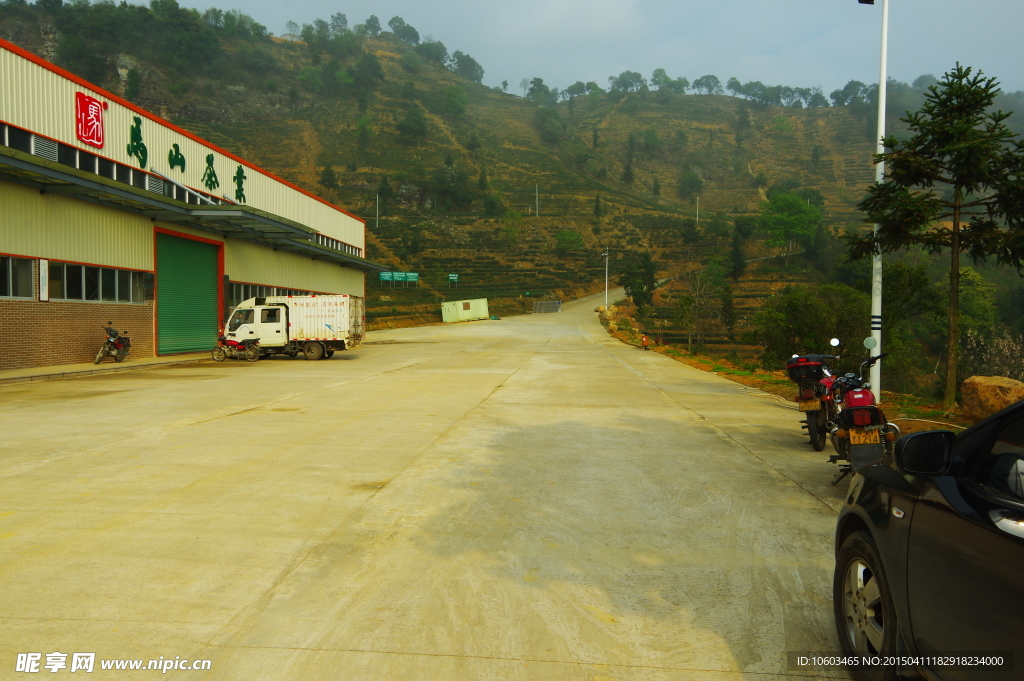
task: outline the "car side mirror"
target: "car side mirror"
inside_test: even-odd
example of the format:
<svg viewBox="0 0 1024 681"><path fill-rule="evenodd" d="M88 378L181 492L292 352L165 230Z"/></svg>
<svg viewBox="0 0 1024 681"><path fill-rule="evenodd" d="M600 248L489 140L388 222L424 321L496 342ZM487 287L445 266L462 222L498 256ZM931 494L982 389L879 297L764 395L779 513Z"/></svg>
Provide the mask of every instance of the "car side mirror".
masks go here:
<svg viewBox="0 0 1024 681"><path fill-rule="evenodd" d="M904 436L897 443L894 454L896 464L903 471L912 475L924 477L936 477L946 475L952 464L955 450L956 434L950 431L936 430L915 433Z"/></svg>

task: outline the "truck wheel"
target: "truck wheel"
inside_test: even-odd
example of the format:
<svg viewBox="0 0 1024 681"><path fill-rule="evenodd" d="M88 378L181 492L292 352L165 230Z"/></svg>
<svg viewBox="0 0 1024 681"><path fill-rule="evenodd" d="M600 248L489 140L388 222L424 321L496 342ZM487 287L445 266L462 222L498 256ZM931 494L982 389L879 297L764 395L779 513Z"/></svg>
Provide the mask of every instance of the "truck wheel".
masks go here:
<svg viewBox="0 0 1024 681"><path fill-rule="evenodd" d="M322 358L324 353L324 348L319 342L311 341L305 344L303 348L303 353L306 360L318 360Z"/></svg>
<svg viewBox="0 0 1024 681"><path fill-rule="evenodd" d="M329 349L325 352L324 359L329 359L335 354L335 350L331 349Z"/></svg>

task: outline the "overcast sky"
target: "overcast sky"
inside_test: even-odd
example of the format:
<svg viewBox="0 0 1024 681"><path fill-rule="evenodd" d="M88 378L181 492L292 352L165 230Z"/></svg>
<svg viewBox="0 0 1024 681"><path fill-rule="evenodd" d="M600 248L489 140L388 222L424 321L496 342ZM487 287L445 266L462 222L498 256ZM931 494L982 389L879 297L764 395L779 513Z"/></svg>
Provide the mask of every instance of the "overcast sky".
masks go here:
<svg viewBox="0 0 1024 681"><path fill-rule="evenodd" d="M677 0L527 0L496 2L473 0L394 0L331 2L324 0L178 0L184 7L239 9L267 26L276 36L284 33L287 20L301 24L342 11L352 26L375 13L384 27L392 16L399 15L422 34L443 42L451 52L457 49L472 55L485 69L484 84L495 85L508 79L512 91L523 77L541 77L552 86L563 88L579 79L605 85L608 76L629 69L649 77L654 68L664 67L671 77L685 76L691 80L712 73L725 82L729 77L802 87L821 86L826 94L853 79L877 83L882 0L875 5L861 5L855 0L722 0L718 2ZM1020 0L890 0L889 77L908 82L925 72L939 76L959 61L998 77L1005 90L1024 90L1024 46L1020 32L1024 24L1024 3Z"/></svg>

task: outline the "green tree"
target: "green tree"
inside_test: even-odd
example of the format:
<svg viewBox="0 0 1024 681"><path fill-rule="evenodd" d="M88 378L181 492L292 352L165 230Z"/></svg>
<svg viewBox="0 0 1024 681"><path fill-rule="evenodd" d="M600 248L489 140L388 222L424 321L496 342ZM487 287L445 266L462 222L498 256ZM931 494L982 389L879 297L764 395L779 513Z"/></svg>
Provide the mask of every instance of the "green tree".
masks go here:
<svg viewBox="0 0 1024 681"><path fill-rule="evenodd" d="M379 35L381 31L381 27L379 19L375 15L371 15L364 24L364 28L367 34L371 36L375 36Z"/></svg>
<svg viewBox="0 0 1024 681"><path fill-rule="evenodd" d="M507 80L503 80L501 84L501 85L503 92L507 92L509 84Z"/></svg>
<svg viewBox="0 0 1024 681"><path fill-rule="evenodd" d="M331 166L325 166L321 173L319 183L324 187L328 189L336 189L338 185L336 174Z"/></svg>
<svg viewBox="0 0 1024 681"><path fill-rule="evenodd" d="M488 180L485 169L481 167L477 183L477 190L484 191L488 190L489 186Z"/></svg>
<svg viewBox="0 0 1024 681"><path fill-rule="evenodd" d="M484 73L483 67L474 59L469 55L457 50L452 54L451 61L451 70L458 75L473 82L481 83Z"/></svg>
<svg viewBox="0 0 1024 681"><path fill-rule="evenodd" d="M600 194L596 194L594 202L593 213L594 217L599 219L602 215L602 206L601 201Z"/></svg>
<svg viewBox="0 0 1024 681"><path fill-rule="evenodd" d="M761 214L757 226L769 237L768 241L773 245L786 245L795 241L806 247L813 240L822 217L821 209L809 204L802 198L790 192L780 192L761 204Z"/></svg>
<svg viewBox="0 0 1024 681"><path fill-rule="evenodd" d="M692 85L694 90L700 93L702 92L708 95L718 95L724 93L720 80L715 76L709 74L695 80Z"/></svg>
<svg viewBox="0 0 1024 681"><path fill-rule="evenodd" d="M591 139L593 149L597 149L599 144L599 134L596 127L592 129L592 141Z"/></svg>
<svg viewBox="0 0 1024 681"><path fill-rule="evenodd" d="M418 145L426 138L428 133L426 117L421 109L417 106L411 106L406 112L404 116L396 125L399 135L399 140L406 144L414 144Z"/></svg>
<svg viewBox="0 0 1024 681"><path fill-rule="evenodd" d="M743 240L739 230L735 229L733 234L730 255L730 275L733 280L739 280L745 272L747 266L743 244Z"/></svg>
<svg viewBox="0 0 1024 681"><path fill-rule="evenodd" d="M360 151L365 152L369 147L373 134L372 121L370 117L366 115L362 115L357 120L356 126L357 128L357 140Z"/></svg>
<svg viewBox="0 0 1024 681"><path fill-rule="evenodd" d="M867 197L857 206L866 213L865 221L879 224L877 233L849 237L850 256L864 259L877 251L889 252L921 245L932 254L948 250L950 255L946 368L943 396L945 408L954 409L958 372L960 324L960 255L966 252L977 260L991 257L1001 264L1022 268L1024 259L1024 145L1004 123L1010 114L991 110L999 89L996 81L959 64L936 85L929 86L922 109L904 119L912 136L903 142L890 135L883 142L889 150L875 159L886 164L886 181L870 186Z"/></svg>
<svg viewBox="0 0 1024 681"><path fill-rule="evenodd" d="M656 197L660 196L661 190L661 185L659 179L655 178L653 182L652 189L652 195Z"/></svg>
<svg viewBox="0 0 1024 681"><path fill-rule="evenodd" d="M465 92L459 86L453 86L445 90L443 98L442 109L446 115L453 118L462 116L465 112L468 99Z"/></svg>
<svg viewBox="0 0 1024 681"><path fill-rule="evenodd" d="M699 174L693 170L686 170L680 176L677 185L677 192L680 197L685 200L691 200L700 194L703 188L703 180Z"/></svg>
<svg viewBox="0 0 1024 681"><path fill-rule="evenodd" d="M685 218L679 224L679 229L680 235L685 243L689 244L693 244L698 242L700 238L700 231L697 222L694 218Z"/></svg>
<svg viewBox="0 0 1024 681"><path fill-rule="evenodd" d="M394 196L394 191L387 176L382 176L376 188L376 194L381 206L381 213L384 214L388 211L388 207Z"/></svg>
<svg viewBox="0 0 1024 681"><path fill-rule="evenodd" d="M756 229L758 220L757 216L739 216L734 219L734 229L736 234L743 240L749 239L753 234Z"/></svg>
<svg viewBox="0 0 1024 681"><path fill-rule="evenodd" d="M833 283L817 286L787 286L770 297L754 315L748 341L763 347L762 365L770 369L782 368L786 359L795 354L821 353L827 349L829 338L853 339L866 337L869 324L870 298L867 294L840 283ZM840 309L843 314L835 314Z"/></svg>
<svg viewBox="0 0 1024 681"><path fill-rule="evenodd" d="M560 257L564 257L580 251L584 248L584 243L581 235L577 231L562 229L556 235L556 252Z"/></svg>
<svg viewBox="0 0 1024 681"><path fill-rule="evenodd" d="M731 341L735 341L735 328L738 321L738 314L735 306L735 302L732 289L728 284L723 281L721 285L720 304L720 318L723 326L725 327L728 339Z"/></svg>
<svg viewBox="0 0 1024 681"><path fill-rule="evenodd" d="M649 252L642 252L638 257L624 268L616 283L624 288L626 295L630 297L636 306L641 312L652 304L654 292L657 286L657 280L658 264Z"/></svg>
<svg viewBox="0 0 1024 681"><path fill-rule="evenodd" d="M499 197L493 194L489 194L483 198L483 206L485 215L489 217L499 217L504 215L506 209ZM503 243L507 243L506 242L503 237Z"/></svg>
<svg viewBox="0 0 1024 681"><path fill-rule="evenodd" d="M139 95L141 84L141 78L138 70L133 68L128 71L124 97L130 101L136 101Z"/></svg>
<svg viewBox="0 0 1024 681"><path fill-rule="evenodd" d="M620 180L623 184L630 185L633 183L635 178L632 163L631 161L627 161L622 174Z"/></svg>

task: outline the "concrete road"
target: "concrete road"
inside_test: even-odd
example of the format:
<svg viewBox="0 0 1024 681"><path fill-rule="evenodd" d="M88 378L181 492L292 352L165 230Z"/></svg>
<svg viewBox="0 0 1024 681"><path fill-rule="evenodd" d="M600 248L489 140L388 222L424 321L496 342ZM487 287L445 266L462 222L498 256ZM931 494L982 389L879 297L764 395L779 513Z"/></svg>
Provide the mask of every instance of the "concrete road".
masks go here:
<svg viewBox="0 0 1024 681"><path fill-rule="evenodd" d="M14 672L17 653L96 653L94 678L153 678L155 671L101 671L101 659L209 659L209 671L167 671L174 678L250 680L776 679L788 676L785 651L835 651L830 592L833 524L843 491L828 484L835 467L803 442L796 411L735 383L611 340L596 321L594 298L565 306L563 313L374 333L364 348L320 362L284 359L199 365L0 387L0 678L34 678Z"/></svg>

